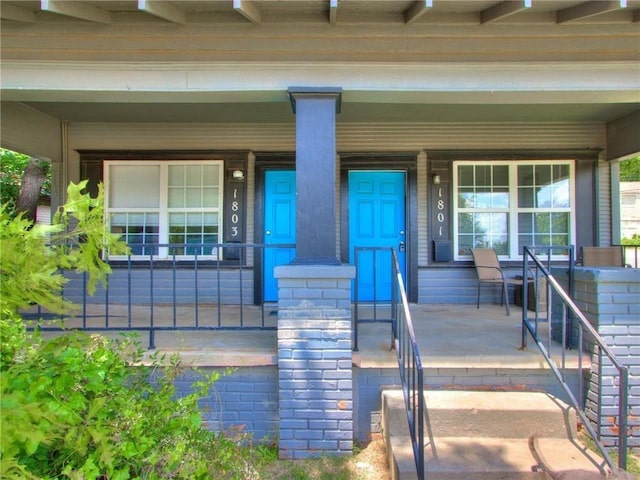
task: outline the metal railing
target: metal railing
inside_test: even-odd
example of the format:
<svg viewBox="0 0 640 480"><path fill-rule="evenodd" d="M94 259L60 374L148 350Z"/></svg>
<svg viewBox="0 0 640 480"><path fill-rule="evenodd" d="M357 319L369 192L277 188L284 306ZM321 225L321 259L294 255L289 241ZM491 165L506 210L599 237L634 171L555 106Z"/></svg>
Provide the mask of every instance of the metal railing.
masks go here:
<svg viewBox="0 0 640 480"><path fill-rule="evenodd" d="M63 316L44 311L38 306L22 313L25 320L37 320L39 329L45 331L59 331L70 328L87 331L149 332L148 349L155 349L155 333L161 331L231 330L276 330L276 317L271 315L277 305L264 302L262 294L255 296L254 287L255 264L264 265L264 256L268 249L293 249L296 245L222 243L218 244L173 244L145 246L150 255L121 257L110 261L112 272L105 287L100 287L92 297L87 294L87 273L64 272L69 281L60 293L78 309ZM161 259L156 254L161 248L171 253ZM202 255L198 252L216 252L218 255ZM177 252L189 252L190 256L179 256Z"/></svg>
<svg viewBox="0 0 640 480"><path fill-rule="evenodd" d="M365 247L355 246L354 251L354 264L356 268L356 276L353 287L354 320L353 325L353 350L358 352L358 325L368 323L392 323L395 315L395 304L392 297L391 280L388 291L383 294L378 287L380 283L380 271L385 271L389 279L394 280L393 247ZM361 285L366 277L371 283L372 298L363 299L361 293ZM393 338L391 338L389 347L393 347Z"/></svg>
<svg viewBox="0 0 640 480"><path fill-rule="evenodd" d="M403 278L395 249L391 247L354 247L354 262L356 266L356 275L354 289L354 350L358 350L358 323L369 323L374 322L391 324L391 348L396 349L400 377L417 475L419 480L424 480L424 435L425 431L424 400L423 390L424 386L424 374ZM373 284L373 298L362 302L359 293L359 285L363 277L367 277ZM390 282L388 291L381 292L378 287L381 283L377 277L378 266L382 264L382 272L387 271L387 262ZM365 307L373 307L373 318L360 318L360 310ZM368 261L362 261L361 255L366 252L371 253ZM360 308L359 303L364 303Z"/></svg>
<svg viewBox="0 0 640 480"><path fill-rule="evenodd" d="M394 304L393 333L394 343L397 355L401 381L408 421L418 480L424 480L424 435L425 431L424 410L424 373L405 289L404 283L395 250L392 250L393 276L392 296Z"/></svg>
<svg viewBox="0 0 640 480"><path fill-rule="evenodd" d="M545 265L536 255L536 249L524 246L523 265L523 279L534 270L534 285L538 285L539 276L545 279L548 329L546 341L540 337L537 310L534 319L528 318L527 303L527 295L523 295L522 323L523 327L522 338L522 349L527 347L527 332L531 335L571 403L608 466L613 470L616 466L601 440L602 406L602 367L604 357L617 373L618 383L618 467L626 469L627 455L628 371L628 370L619 360L550 271L549 265ZM593 427L584 409L584 388L582 374L584 353L583 348L586 333L594 346L599 365L597 392L598 397L597 430ZM568 332L572 329L577 330L576 349L578 360L578 376L577 399L566 380L568 337ZM551 350L553 331L552 304L555 299L563 306L560 310L560 333L561 363L559 367L552 357ZM567 249L569 247L550 247ZM569 258L573 258L573 249Z"/></svg>
<svg viewBox="0 0 640 480"><path fill-rule="evenodd" d="M623 260L625 264L633 268L640 268L640 245L621 245L623 252Z"/></svg>

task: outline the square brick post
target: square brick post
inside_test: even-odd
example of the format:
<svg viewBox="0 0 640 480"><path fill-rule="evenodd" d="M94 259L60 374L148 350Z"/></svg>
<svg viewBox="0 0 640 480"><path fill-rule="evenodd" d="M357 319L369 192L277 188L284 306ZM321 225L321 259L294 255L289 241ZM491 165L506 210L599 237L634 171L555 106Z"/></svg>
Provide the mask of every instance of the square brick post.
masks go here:
<svg viewBox="0 0 640 480"><path fill-rule="evenodd" d="M276 267L275 272L279 287L278 316L279 448L281 458L303 458L333 454L351 454L353 447L353 390L352 367L351 280L355 275L355 267L347 265L287 265Z"/></svg>
<svg viewBox="0 0 640 480"><path fill-rule="evenodd" d="M629 407L627 420L628 432L627 438L628 446L637 451L640 447L640 270L620 267L579 267L574 270L574 301L624 366L629 368ZM601 431L603 444L608 447L616 446L619 429L618 408L619 403L617 371L606 358L599 358L594 346L586 337L584 348L592 353L592 370L588 387L586 402L586 414ZM554 269L553 273L566 285L566 273L561 269ZM557 301L554 304L554 311L558 312L561 307Z"/></svg>

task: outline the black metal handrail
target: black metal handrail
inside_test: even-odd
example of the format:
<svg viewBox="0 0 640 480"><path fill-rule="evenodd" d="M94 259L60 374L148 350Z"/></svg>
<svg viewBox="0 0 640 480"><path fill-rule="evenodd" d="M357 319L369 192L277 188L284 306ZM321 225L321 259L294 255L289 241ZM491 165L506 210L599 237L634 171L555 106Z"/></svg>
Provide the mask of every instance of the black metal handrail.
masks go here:
<svg viewBox="0 0 640 480"><path fill-rule="evenodd" d="M598 411L598 432L595 431L584 410L582 373L583 357L583 340L585 331L597 347L597 355L601 362L604 355L615 369L619 377L618 392L618 468L626 469L627 458L627 422L628 400L628 370L619 360L550 271L536 255L536 248L525 247L523 258L523 276L531 271L530 260L535 270L535 284L538 285L538 275L541 274L546 281L547 297L547 318L549 325L546 345L538 334L538 315L532 320L528 318L527 305L527 295L523 295L522 326L523 324L522 349L527 347L527 331L532 336L551 369L579 416L583 424L609 467L614 470L615 464L601 441L600 429L601 421L601 410ZM571 327L568 323L568 315L571 315L578 332L577 346L578 362L578 399L573 393L565 379L567 340L568 331ZM552 294L562 302L561 341L562 354L560 368L551 357L552 318L551 314ZM598 405L602 405L602 367L598 373ZM556 248L570 249L570 258L573 258L573 247L549 247Z"/></svg>
<svg viewBox="0 0 640 480"><path fill-rule="evenodd" d="M623 252L623 262L627 265L633 268L640 268L640 245L628 245L621 245Z"/></svg>
<svg viewBox="0 0 640 480"><path fill-rule="evenodd" d="M60 294L78 307L78 314L55 315L44 311L38 306L22 313L26 320L39 320L38 329L45 331L59 331L70 328L86 331L128 331L149 332L149 349L155 349L155 333L161 331L226 330L276 330L276 324L268 325L270 312L275 306L261 301L263 295L253 296L254 266L260 257L264 266L265 249L293 249L296 245L282 244L203 243L199 244L156 244L143 246L149 255L128 256L110 260L112 271L104 288L100 287L92 297L87 293L87 273L64 272L69 281ZM233 252L229 259L200 255L202 251ZM181 318L178 311L182 307L190 309L187 320ZM223 307L234 308L233 319L223 313ZM161 258L156 254L161 248L173 253ZM178 256L178 251L194 253L187 256ZM63 320L62 325L47 320ZM251 265L246 261L252 254Z"/></svg>
<svg viewBox="0 0 640 480"><path fill-rule="evenodd" d="M394 273L392 257L393 247L369 247L355 246L354 251L354 264L356 268L356 277L354 281L353 292L354 317L353 326L353 351L358 351L358 325L366 323L392 323L395 313L395 305L392 298L382 299L380 293L376 287L379 283L378 274L378 266L387 263L389 278L393 279ZM373 299L361 300L360 285L364 277L371 279L373 286ZM371 310L371 315L366 317L362 313L366 306L367 311Z"/></svg>
<svg viewBox="0 0 640 480"><path fill-rule="evenodd" d="M424 434L425 430L424 409L424 374L403 278L396 250L391 247L363 247L355 246L354 251L354 261L356 268L356 275L354 289L354 317L353 328L354 332L353 349L358 351L358 323L391 323L391 348L396 349L400 377L417 474L419 480L424 480ZM390 279L390 292L379 292L377 287L380 283L376 277L379 264L384 267L383 272L388 264ZM373 282L373 298L364 302L360 300L359 284L364 276ZM361 318L359 306L361 302L373 308L373 318ZM372 253L363 260L361 255L366 252Z"/></svg>
<svg viewBox="0 0 640 480"><path fill-rule="evenodd" d="M424 411L424 374L418 346L401 271L399 265L396 251L392 248L393 281L392 298L395 313L392 324L394 343L397 355L401 381L408 421L418 480L424 480L424 434L425 430Z"/></svg>

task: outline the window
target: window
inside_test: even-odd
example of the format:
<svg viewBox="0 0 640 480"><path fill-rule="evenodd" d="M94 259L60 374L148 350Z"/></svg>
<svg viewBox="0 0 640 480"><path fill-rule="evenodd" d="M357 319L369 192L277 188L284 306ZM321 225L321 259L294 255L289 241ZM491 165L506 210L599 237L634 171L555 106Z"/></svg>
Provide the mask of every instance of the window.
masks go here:
<svg viewBox="0 0 640 480"><path fill-rule="evenodd" d="M505 259L521 259L524 246L569 245L575 237L574 212L573 161L508 162L504 161L480 162L460 161L454 163L454 246L457 260L469 258L471 248L492 248Z"/></svg>
<svg viewBox="0 0 640 480"><path fill-rule="evenodd" d="M221 241L222 161L191 162L111 161L105 163L106 193L106 205L111 232L121 234L130 246L134 256L182 257L203 256L217 258L218 249L210 246Z"/></svg>

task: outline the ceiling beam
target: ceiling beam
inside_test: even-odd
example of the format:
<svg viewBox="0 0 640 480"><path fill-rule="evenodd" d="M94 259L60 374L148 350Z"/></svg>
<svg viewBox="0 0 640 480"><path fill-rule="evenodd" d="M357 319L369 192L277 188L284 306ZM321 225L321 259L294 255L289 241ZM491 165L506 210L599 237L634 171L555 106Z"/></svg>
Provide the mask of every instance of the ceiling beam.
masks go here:
<svg viewBox="0 0 640 480"><path fill-rule="evenodd" d="M509 16L525 10L531 7L531 0L510 0L506 1L503 1L492 6L480 12L480 23L482 24L494 22L500 20Z"/></svg>
<svg viewBox="0 0 640 480"><path fill-rule="evenodd" d="M68 2L60 0L41 0L41 10L51 12L70 17L76 18L93 22L107 24L111 23L111 16L109 12L103 9L99 8L80 2Z"/></svg>
<svg viewBox="0 0 640 480"><path fill-rule="evenodd" d="M30 10L25 8L12 5L3 4L0 9L0 18L4 19L9 20L32 23L36 21L36 17L34 12Z"/></svg>
<svg viewBox="0 0 640 480"><path fill-rule="evenodd" d="M186 24L186 16L183 11L173 5L161 0L138 0L138 10L145 12L149 14L173 23Z"/></svg>
<svg viewBox="0 0 640 480"><path fill-rule="evenodd" d="M405 24L409 24L414 22L424 15L433 5L433 0L421 0L413 3L404 13Z"/></svg>
<svg viewBox="0 0 640 480"><path fill-rule="evenodd" d="M330 0L329 9L329 23L334 26L337 22L337 16L338 0Z"/></svg>
<svg viewBox="0 0 640 480"><path fill-rule="evenodd" d="M560 10L556 14L556 23L566 23L583 20L587 18L599 15L624 8L626 7L626 0L612 1L604 1L595 0L591 1L588 1L575 6Z"/></svg>
<svg viewBox="0 0 640 480"><path fill-rule="evenodd" d="M233 6L235 11L239 13L252 23L259 24L261 23L261 13L255 3L247 0L233 0Z"/></svg>

